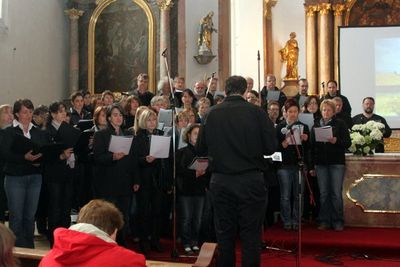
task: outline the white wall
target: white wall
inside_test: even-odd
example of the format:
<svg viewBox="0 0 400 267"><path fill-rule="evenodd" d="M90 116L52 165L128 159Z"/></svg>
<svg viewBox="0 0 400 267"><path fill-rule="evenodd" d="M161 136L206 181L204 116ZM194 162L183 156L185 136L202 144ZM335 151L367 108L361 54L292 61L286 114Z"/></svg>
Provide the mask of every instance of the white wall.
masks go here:
<svg viewBox="0 0 400 267"><path fill-rule="evenodd" d="M208 64L202 65L197 63L193 56L197 55L198 51L197 45L199 24L200 20L212 10L214 13L213 20L214 28L218 29L218 0L209 1L211 0L186 0L185 5L186 9L185 13L186 21L186 87L193 88L194 83L198 80L211 76L211 73L216 72L218 73L218 33L213 33L212 38L212 53L217 56Z"/></svg>
<svg viewBox="0 0 400 267"><path fill-rule="evenodd" d="M257 88L258 80L257 50L260 51L260 80L261 88L264 82L263 71L264 67L263 60L263 0L252 0L250 5L250 1L236 0L231 0L231 74L236 75L249 76L253 78L255 83L253 88Z"/></svg>
<svg viewBox="0 0 400 267"><path fill-rule="evenodd" d="M299 50L298 71L301 78L305 78L306 74L306 69L305 56L306 51L305 44L305 13L303 3L305 1L293 0L279 0L274 8L272 8L272 30L273 40L274 62L274 73L277 78L277 86L279 84L286 74L286 68L283 62L281 62L280 57L279 50L284 47L286 42L290 39L289 34L294 31L297 35L296 39L299 46Z"/></svg>
<svg viewBox="0 0 400 267"><path fill-rule="evenodd" d="M68 38L68 17L64 15L64 0L30 0L18 1L12 0L8 2L8 31L0 36L0 103L12 103L18 98L29 98L33 101L35 105L42 104L48 104L52 101L59 100L65 98L67 90Z"/></svg>
<svg viewBox="0 0 400 267"><path fill-rule="evenodd" d="M255 89L257 84L257 50L260 50L261 60L261 87L264 83L263 70L264 69L263 60L263 0L252 0L252 2L240 0L231 0L231 64L232 74L237 74L254 77L255 83ZM285 75L285 67L280 59L279 51L285 44L289 37L290 32L296 32L300 51L299 60L299 75L305 78L305 14L303 5L303 1L295 0L279 0L274 8L272 8L272 27L274 67L274 73L277 78L278 86Z"/></svg>

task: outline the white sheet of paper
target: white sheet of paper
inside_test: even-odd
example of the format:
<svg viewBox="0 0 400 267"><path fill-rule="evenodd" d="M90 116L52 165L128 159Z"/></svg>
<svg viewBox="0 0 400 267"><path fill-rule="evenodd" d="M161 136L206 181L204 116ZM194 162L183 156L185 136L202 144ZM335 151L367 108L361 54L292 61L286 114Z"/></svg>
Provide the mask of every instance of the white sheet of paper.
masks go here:
<svg viewBox="0 0 400 267"><path fill-rule="evenodd" d="M157 158L168 158L169 156L171 138L169 135L168 137L164 136L151 135L150 144L150 151L149 155L154 157Z"/></svg>
<svg viewBox="0 0 400 267"><path fill-rule="evenodd" d="M183 139L184 134L186 130L186 128L182 128L184 129L181 129L179 134L178 149L180 149L187 146L187 144Z"/></svg>
<svg viewBox="0 0 400 267"><path fill-rule="evenodd" d="M125 155L128 155L132 144L133 138L132 136L121 136L111 135L111 138L109 146L109 151L115 153L123 152Z"/></svg>
<svg viewBox="0 0 400 267"><path fill-rule="evenodd" d="M328 138L329 139L333 137L332 128L331 126L326 126L322 127L318 127L314 128L315 134L315 138L317 142L328 142Z"/></svg>
<svg viewBox="0 0 400 267"><path fill-rule="evenodd" d="M314 124L314 115L311 113L300 113L298 117L299 121L305 124L309 127L309 130L310 132Z"/></svg>
<svg viewBox="0 0 400 267"><path fill-rule="evenodd" d="M171 127L172 125L172 110L170 110L160 109L158 116L158 119L159 123L164 123L164 126Z"/></svg>
<svg viewBox="0 0 400 267"><path fill-rule="evenodd" d="M206 158L195 158L188 168L192 170L206 170L208 167L208 159Z"/></svg>
<svg viewBox="0 0 400 267"><path fill-rule="evenodd" d="M292 127L292 131L288 131L288 132L286 135L286 140L287 140L289 145L301 145L301 139L300 135L302 134L304 129L303 125L293 125ZM293 133L293 138L291 136ZM292 139L294 138L294 140Z"/></svg>
<svg viewBox="0 0 400 267"><path fill-rule="evenodd" d="M273 160L271 161L282 162L282 153L280 152L276 152L271 155L264 155L264 158L269 159L267 158L271 158Z"/></svg>
<svg viewBox="0 0 400 267"><path fill-rule="evenodd" d="M280 92L281 91L270 90L266 91L268 92L267 96L267 100L272 101L277 101L279 100Z"/></svg>
<svg viewBox="0 0 400 267"><path fill-rule="evenodd" d="M157 128L159 130L163 130L164 126L164 123L159 122Z"/></svg>

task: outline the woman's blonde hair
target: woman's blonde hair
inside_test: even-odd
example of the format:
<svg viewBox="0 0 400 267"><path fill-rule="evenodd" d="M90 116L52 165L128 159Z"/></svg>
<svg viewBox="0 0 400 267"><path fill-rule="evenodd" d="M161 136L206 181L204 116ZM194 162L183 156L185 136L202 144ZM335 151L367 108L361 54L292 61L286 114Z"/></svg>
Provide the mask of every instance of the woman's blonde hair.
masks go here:
<svg viewBox="0 0 400 267"><path fill-rule="evenodd" d="M328 106L332 109L333 113L336 113L336 105L334 101L330 99L325 99L327 100L323 100L320 105L320 109L322 113L322 109L324 106Z"/></svg>
<svg viewBox="0 0 400 267"><path fill-rule="evenodd" d="M12 113L12 106L8 104L4 104L0 106L0 118L1 120L1 118L3 114L4 113L5 113L9 110L11 110ZM0 128L2 128L4 126L2 121L0 120Z"/></svg>
<svg viewBox="0 0 400 267"><path fill-rule="evenodd" d="M13 267L18 266L13 255L13 250L15 243L15 236L11 230L4 225L4 224L0 223L0 267Z"/></svg>
<svg viewBox="0 0 400 267"><path fill-rule="evenodd" d="M158 120L156 112L150 109L147 109L143 111L139 117L138 122L138 128L141 129L147 129L147 122L151 116L154 116L156 119L158 125Z"/></svg>
<svg viewBox="0 0 400 267"><path fill-rule="evenodd" d="M137 134L137 132L138 132L140 128L139 127L139 119L144 110L149 109L147 106L139 106L137 110L136 110L134 122L133 129L134 133Z"/></svg>

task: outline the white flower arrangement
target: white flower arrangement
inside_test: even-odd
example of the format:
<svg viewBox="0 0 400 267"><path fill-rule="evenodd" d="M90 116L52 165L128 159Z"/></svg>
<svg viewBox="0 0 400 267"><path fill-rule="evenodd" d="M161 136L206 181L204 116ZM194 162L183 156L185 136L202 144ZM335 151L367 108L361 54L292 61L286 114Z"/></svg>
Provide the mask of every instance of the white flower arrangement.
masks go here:
<svg viewBox="0 0 400 267"><path fill-rule="evenodd" d="M369 121L365 124L355 124L351 129L350 135L352 143L349 149L349 151L356 155L368 155L368 154L372 155L377 145L382 143L383 133L385 127L383 123L373 121Z"/></svg>

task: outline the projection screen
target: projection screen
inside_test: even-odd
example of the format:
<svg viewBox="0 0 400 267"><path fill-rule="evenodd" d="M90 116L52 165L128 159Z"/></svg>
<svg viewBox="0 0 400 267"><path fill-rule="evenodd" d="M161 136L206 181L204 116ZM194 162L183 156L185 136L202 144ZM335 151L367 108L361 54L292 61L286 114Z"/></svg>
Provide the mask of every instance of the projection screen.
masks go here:
<svg viewBox="0 0 400 267"><path fill-rule="evenodd" d="M367 96L371 96L375 98L375 113L384 117L391 128L400 128L400 26L388 26L384 27L339 27L339 81L341 93L348 98L352 107L352 117L362 112L362 99Z"/></svg>

